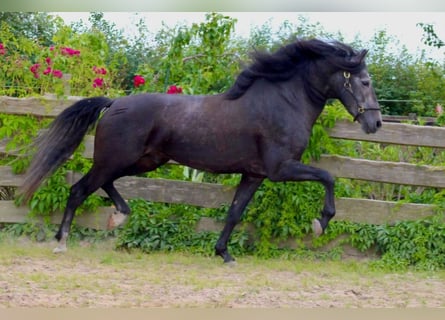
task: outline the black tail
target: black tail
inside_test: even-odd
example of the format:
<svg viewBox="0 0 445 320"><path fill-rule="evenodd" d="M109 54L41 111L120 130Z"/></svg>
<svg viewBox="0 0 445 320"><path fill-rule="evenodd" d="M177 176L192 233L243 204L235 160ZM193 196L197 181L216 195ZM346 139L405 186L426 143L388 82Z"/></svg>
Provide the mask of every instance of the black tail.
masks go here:
<svg viewBox="0 0 445 320"><path fill-rule="evenodd" d="M97 97L80 100L60 113L52 123L47 131L36 139L33 145L37 149L30 166L25 175L23 184L20 192L23 196L24 201L28 201L44 179L51 174L69 158L80 144L88 131L97 121L103 108L108 108L112 104L113 100L105 97Z"/></svg>

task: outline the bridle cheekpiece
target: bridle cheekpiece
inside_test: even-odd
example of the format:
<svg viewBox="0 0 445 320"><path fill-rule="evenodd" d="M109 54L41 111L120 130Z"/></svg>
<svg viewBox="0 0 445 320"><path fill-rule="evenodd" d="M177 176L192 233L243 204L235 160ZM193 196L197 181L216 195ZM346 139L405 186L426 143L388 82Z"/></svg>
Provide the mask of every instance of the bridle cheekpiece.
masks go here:
<svg viewBox="0 0 445 320"><path fill-rule="evenodd" d="M350 76L351 76L350 72L344 70L343 75L345 79L344 85L344 89L351 94L357 106L357 113L354 117L353 122L357 121L358 117L367 111L377 110L380 111L380 107L374 108L366 108L360 105L360 104L355 96L353 92L352 87L350 80Z"/></svg>

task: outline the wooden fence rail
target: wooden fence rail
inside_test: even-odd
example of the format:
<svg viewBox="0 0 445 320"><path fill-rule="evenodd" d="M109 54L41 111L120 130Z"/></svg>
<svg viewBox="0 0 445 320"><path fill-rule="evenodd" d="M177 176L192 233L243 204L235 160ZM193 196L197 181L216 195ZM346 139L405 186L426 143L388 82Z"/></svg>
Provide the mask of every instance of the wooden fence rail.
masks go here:
<svg viewBox="0 0 445 320"><path fill-rule="evenodd" d="M319 161L313 163L313 165L328 170L336 177L396 184L441 188L445 188L445 168L396 162L375 161L332 155L323 155ZM135 177L124 177L116 181L116 186L125 198L142 198L153 202L181 203L213 208L230 203L234 193L234 188L217 184ZM358 125L349 121L340 121L329 131L329 135L334 138L377 142L381 143L441 148L445 148L445 128L394 123L386 123L377 134L369 135L363 133ZM337 214L335 219L376 224L392 223L402 220L415 220L434 214L434 206L426 204L414 204L364 199L336 198ZM0 113L23 115L28 114L46 117L53 117L80 98L76 97L61 101L54 98L35 98L23 99L0 97ZM0 201L0 222L24 222L27 216L28 208L16 208L12 201ZM105 219L111 208L104 208L95 214L86 214L77 218L77 224L102 230L106 226ZM0 186L19 187L23 177L13 174L9 166L0 166ZM86 136L84 157L92 158L94 136ZM79 178L79 174L71 174L68 179L72 183ZM5 152L6 141L0 141L0 154ZM61 215L56 215L53 221L58 224Z"/></svg>

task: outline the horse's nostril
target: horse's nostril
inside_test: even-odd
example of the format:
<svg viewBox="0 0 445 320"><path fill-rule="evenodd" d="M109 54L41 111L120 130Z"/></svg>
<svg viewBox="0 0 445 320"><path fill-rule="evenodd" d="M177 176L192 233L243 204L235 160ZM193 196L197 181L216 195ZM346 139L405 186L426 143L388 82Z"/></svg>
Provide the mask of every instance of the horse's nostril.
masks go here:
<svg viewBox="0 0 445 320"><path fill-rule="evenodd" d="M382 122L380 120L376 122L377 129L378 127L379 129L382 125Z"/></svg>

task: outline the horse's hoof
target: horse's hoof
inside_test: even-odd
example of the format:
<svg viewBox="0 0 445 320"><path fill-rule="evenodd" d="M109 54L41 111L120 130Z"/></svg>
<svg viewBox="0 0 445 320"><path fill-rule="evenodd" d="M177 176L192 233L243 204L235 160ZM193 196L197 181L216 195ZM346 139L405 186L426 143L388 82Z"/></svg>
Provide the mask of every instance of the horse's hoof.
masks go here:
<svg viewBox="0 0 445 320"><path fill-rule="evenodd" d="M54 255L55 254L59 254L64 253L68 250L66 249L68 248L59 246L57 247L53 250Z"/></svg>
<svg viewBox="0 0 445 320"><path fill-rule="evenodd" d="M323 234L323 229L319 220L318 219L314 219L312 223L312 229L315 236L318 237Z"/></svg>
<svg viewBox="0 0 445 320"><path fill-rule="evenodd" d="M232 265L236 264L236 262L234 258L229 254L227 249L223 249L223 250L216 249L215 252L216 255L221 257L222 258L223 258L224 265Z"/></svg>
<svg viewBox="0 0 445 320"><path fill-rule="evenodd" d="M128 217L128 215L126 214L124 214L118 211L114 211L114 212L110 214L107 225L108 230L110 230L118 227L124 224Z"/></svg>

